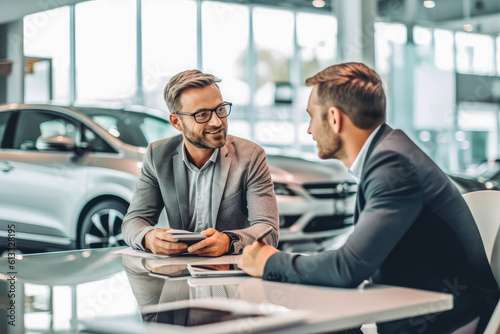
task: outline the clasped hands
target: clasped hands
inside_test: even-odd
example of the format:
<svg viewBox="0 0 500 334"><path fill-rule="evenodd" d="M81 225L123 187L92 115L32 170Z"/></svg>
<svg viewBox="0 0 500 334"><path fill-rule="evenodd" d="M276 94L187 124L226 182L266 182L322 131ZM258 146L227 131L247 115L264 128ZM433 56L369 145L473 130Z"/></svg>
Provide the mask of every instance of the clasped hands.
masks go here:
<svg viewBox="0 0 500 334"><path fill-rule="evenodd" d="M230 240L227 235L212 228L200 232L208 237L190 246L174 238L172 234L167 232L172 228L157 228L148 232L145 236L144 242L147 249L157 255L173 255L187 252L201 256L218 256L228 253L230 246Z"/></svg>

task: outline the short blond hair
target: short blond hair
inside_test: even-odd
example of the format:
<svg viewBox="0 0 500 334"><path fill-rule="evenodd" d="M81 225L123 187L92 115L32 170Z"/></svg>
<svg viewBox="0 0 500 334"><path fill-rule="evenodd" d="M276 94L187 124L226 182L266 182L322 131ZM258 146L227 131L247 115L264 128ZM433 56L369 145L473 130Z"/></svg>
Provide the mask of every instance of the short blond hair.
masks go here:
<svg viewBox="0 0 500 334"><path fill-rule="evenodd" d="M331 66L311 77L306 80L306 86L318 85L318 97L320 104L325 107L325 113L328 108L332 106L340 108L351 120L356 127L363 129L372 129L385 122L386 116L386 98L381 79L375 71L364 64L351 62Z"/></svg>
<svg viewBox="0 0 500 334"><path fill-rule="evenodd" d="M180 97L183 91L190 88L202 88L214 84L219 88L217 83L222 81L213 75L203 73L198 70L187 70L177 74L169 80L164 90L164 98L170 113L175 113L180 111L182 107L180 101Z"/></svg>

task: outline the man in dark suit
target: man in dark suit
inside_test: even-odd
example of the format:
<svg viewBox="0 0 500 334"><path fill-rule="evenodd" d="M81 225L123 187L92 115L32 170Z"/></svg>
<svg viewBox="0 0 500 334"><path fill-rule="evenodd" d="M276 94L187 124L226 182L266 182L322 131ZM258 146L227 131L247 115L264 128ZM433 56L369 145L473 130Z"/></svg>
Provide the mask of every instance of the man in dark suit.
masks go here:
<svg viewBox="0 0 500 334"><path fill-rule="evenodd" d="M181 134L149 144L144 160L140 177L122 227L124 239L128 245L136 249L149 250L156 254L176 254L186 252L203 256L217 256L229 253L241 253L243 247L252 243L260 234L271 226L273 230L265 240L275 246L278 242L278 211L271 175L264 150L256 144L238 137L227 135L227 119L231 110L231 103L225 102L217 85L220 80L211 75L193 69L176 74L165 87L165 100L170 112L170 122ZM174 238L170 228L200 232L208 238L189 246ZM165 207L169 228L155 228L161 212Z"/></svg>
<svg viewBox="0 0 500 334"><path fill-rule="evenodd" d="M308 132L316 140L320 159L335 158L341 160L359 184L355 212L355 229L342 248L310 256L284 253L262 243L255 242L244 250L240 265L250 274L268 280L352 288L369 278L375 283L395 285L449 293L454 295L454 309L442 313L378 324L378 333L450 333L460 328L476 328L478 333L484 328L500 295L497 284L492 274L477 227L463 198L444 173L401 130L394 130L385 123L386 98L379 76L371 69L360 63L347 63L332 66L308 79L305 84L313 87L307 108L310 118Z"/></svg>

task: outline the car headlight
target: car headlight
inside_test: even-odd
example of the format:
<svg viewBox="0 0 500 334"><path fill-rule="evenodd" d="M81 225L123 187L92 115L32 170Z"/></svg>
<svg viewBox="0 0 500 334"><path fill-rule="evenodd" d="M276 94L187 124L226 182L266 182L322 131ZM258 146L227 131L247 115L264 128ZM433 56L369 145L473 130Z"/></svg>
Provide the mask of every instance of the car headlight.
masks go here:
<svg viewBox="0 0 500 334"><path fill-rule="evenodd" d="M494 181L486 181L484 184L487 189L494 189L497 185L498 184Z"/></svg>
<svg viewBox="0 0 500 334"><path fill-rule="evenodd" d="M274 190L276 195L289 196L296 196L296 194L285 185L287 184L279 183L274 183Z"/></svg>

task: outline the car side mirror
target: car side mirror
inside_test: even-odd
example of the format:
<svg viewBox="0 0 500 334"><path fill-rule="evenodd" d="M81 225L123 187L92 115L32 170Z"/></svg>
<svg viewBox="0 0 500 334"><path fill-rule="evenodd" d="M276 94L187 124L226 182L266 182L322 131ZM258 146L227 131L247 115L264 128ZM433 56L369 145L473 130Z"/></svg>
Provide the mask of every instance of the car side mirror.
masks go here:
<svg viewBox="0 0 500 334"><path fill-rule="evenodd" d="M38 138L35 145L37 150L42 151L75 151L76 146L75 142L72 138L67 136L57 135L58 136L42 137Z"/></svg>

